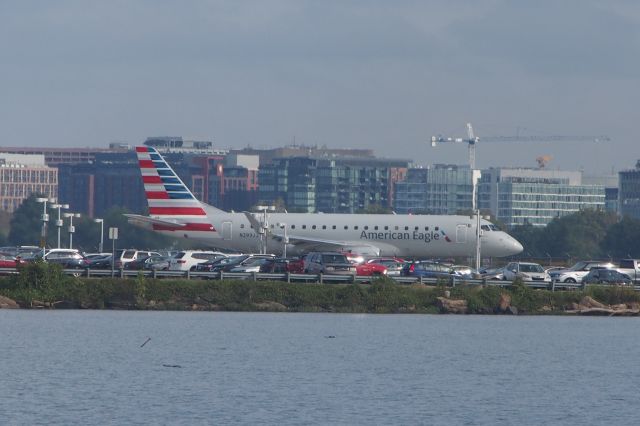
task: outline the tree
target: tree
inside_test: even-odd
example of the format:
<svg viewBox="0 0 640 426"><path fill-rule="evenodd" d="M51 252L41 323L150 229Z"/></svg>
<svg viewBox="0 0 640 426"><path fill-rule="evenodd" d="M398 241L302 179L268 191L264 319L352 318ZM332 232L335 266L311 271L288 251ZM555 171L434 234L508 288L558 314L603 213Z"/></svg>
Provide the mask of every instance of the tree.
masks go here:
<svg viewBox="0 0 640 426"><path fill-rule="evenodd" d="M607 229L618 220L614 213L591 210L585 210L569 215L555 219L543 229L539 246L545 247L551 256L559 257L569 255L574 258L596 258L604 255L600 245L606 235Z"/></svg>
<svg viewBox="0 0 640 426"><path fill-rule="evenodd" d="M364 209L359 210L355 213L366 214L391 214L394 212L391 208L377 204L370 204Z"/></svg>
<svg viewBox="0 0 640 426"><path fill-rule="evenodd" d="M539 257L545 255L546 251L542 240L544 228L540 227L536 227L528 223L523 225L514 227L509 231L510 235L520 242L530 255L534 257Z"/></svg>
<svg viewBox="0 0 640 426"><path fill-rule="evenodd" d="M11 245L39 245L42 224L41 217L43 209L42 205L35 200L42 195L36 194L31 194L15 211L10 222L10 231L8 235L8 240Z"/></svg>
<svg viewBox="0 0 640 426"><path fill-rule="evenodd" d="M636 258L640 257L640 220L629 217L625 217L621 220L608 228L606 234L601 243L602 252L609 257L622 258L631 257Z"/></svg>

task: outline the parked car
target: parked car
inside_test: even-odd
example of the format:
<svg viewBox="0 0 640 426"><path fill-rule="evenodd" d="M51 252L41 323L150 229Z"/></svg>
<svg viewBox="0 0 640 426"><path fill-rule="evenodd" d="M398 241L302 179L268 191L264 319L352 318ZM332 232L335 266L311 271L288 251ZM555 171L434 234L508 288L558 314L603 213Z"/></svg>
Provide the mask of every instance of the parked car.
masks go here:
<svg viewBox="0 0 640 426"><path fill-rule="evenodd" d="M591 260L589 261L579 261L569 268L550 270L548 272L552 281L564 283L576 283L581 281L589 272L593 267L610 268L616 267L611 262L595 261Z"/></svg>
<svg viewBox="0 0 640 426"><path fill-rule="evenodd" d="M139 257L135 260L127 263L124 265L124 269L133 270L166 270L169 266L169 260L167 257L160 255L153 254L145 257Z"/></svg>
<svg viewBox="0 0 640 426"><path fill-rule="evenodd" d="M519 278L525 281L536 281L551 282L551 279L549 275L542 266L536 263L522 262L511 262L503 269L503 279L506 280L512 281Z"/></svg>
<svg viewBox="0 0 640 426"><path fill-rule="evenodd" d="M304 269L304 261L300 258L274 258L269 260L260 266L260 273L303 273Z"/></svg>
<svg viewBox="0 0 640 426"><path fill-rule="evenodd" d="M362 263L358 264L354 264L356 268L356 275L361 276L380 276L387 275L387 267L381 264L375 263Z"/></svg>
<svg viewBox="0 0 640 426"><path fill-rule="evenodd" d="M504 267L494 267L492 268L482 268L479 270L480 278L488 280L504 280Z"/></svg>
<svg viewBox="0 0 640 426"><path fill-rule="evenodd" d="M266 257L251 257L228 269L228 272L243 272L247 273L254 272L260 272L261 267L266 264L270 263L271 259Z"/></svg>
<svg viewBox="0 0 640 426"><path fill-rule="evenodd" d="M387 275L392 276L399 276L405 261L406 260L398 258L392 257L380 257L376 258L368 259L367 263L372 263L382 265L387 268Z"/></svg>
<svg viewBox="0 0 640 426"><path fill-rule="evenodd" d="M427 278L443 278L450 279L452 276L450 266L442 263L431 261L411 261L405 263L401 271L401 276L411 276Z"/></svg>
<svg viewBox="0 0 640 426"><path fill-rule="evenodd" d="M211 251L189 250L185 250L179 252L170 259L169 270L176 271L195 271L197 264L226 257L229 256L221 252Z"/></svg>
<svg viewBox="0 0 640 426"><path fill-rule="evenodd" d="M100 255L86 256L89 261L89 269L111 269L112 265L112 255L108 254L109 255Z"/></svg>
<svg viewBox="0 0 640 426"><path fill-rule="evenodd" d="M43 260L47 262L60 264L65 269L85 269L89 267L90 261L80 254L78 250L72 249L51 249L45 253Z"/></svg>
<svg viewBox="0 0 640 426"><path fill-rule="evenodd" d="M314 274L347 275L356 275L356 267L348 261L347 257L342 253L336 252L312 252L305 255L304 266L305 273Z"/></svg>
<svg viewBox="0 0 640 426"><path fill-rule="evenodd" d="M620 285L631 285L632 281L630 277L626 274L620 272L614 269L606 269L594 268L582 279L582 283L589 284L597 284Z"/></svg>
<svg viewBox="0 0 640 426"><path fill-rule="evenodd" d="M0 268L15 268L20 264L25 262L20 260L20 259L10 255L4 254L0 254Z"/></svg>
<svg viewBox="0 0 640 426"><path fill-rule="evenodd" d="M469 266L463 265L452 265L450 268L451 274L457 278L464 279L472 279L476 278L479 274L477 274L475 270Z"/></svg>
<svg viewBox="0 0 640 426"><path fill-rule="evenodd" d="M141 257L148 257L151 255L159 255L159 253L152 251L148 251L132 249L121 249L116 251L115 262L115 269L124 269L126 263L133 261Z"/></svg>
<svg viewBox="0 0 640 426"><path fill-rule="evenodd" d="M232 271L233 268L238 268L252 264L257 259L268 259L275 258L275 255L265 254L267 255L259 254L247 254L243 255L236 255L223 258L202 263L196 266L196 271L207 272L244 272L240 270Z"/></svg>
<svg viewBox="0 0 640 426"><path fill-rule="evenodd" d="M195 271L200 272L213 272L219 269L218 268L228 264L232 262L241 261L238 259L244 255L234 255L232 256L217 258L200 263L195 266Z"/></svg>

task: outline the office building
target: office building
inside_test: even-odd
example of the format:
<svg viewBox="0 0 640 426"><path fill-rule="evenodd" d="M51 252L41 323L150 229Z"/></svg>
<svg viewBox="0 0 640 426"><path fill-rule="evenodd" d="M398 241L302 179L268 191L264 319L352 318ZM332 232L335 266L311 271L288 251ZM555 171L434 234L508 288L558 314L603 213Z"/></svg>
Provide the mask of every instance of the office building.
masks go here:
<svg viewBox="0 0 640 426"><path fill-rule="evenodd" d="M395 185L396 189L394 204L394 210L398 213L406 214L410 213L421 214L457 214L470 212L473 208L473 181L479 179L480 171L472 170L467 166L436 164L436 165L424 168L412 168L407 171L406 178Z"/></svg>
<svg viewBox="0 0 640 426"><path fill-rule="evenodd" d="M37 194L47 198L57 199L58 191L58 170L46 165L44 155L36 155L5 153L0 153L0 209L10 213L15 211L22 203L22 202L32 194Z"/></svg>
<svg viewBox="0 0 640 426"><path fill-rule="evenodd" d="M633 218L640 219L640 160L638 160L634 169L627 170L619 172L619 189L618 193L619 203L619 214L622 216L628 216Z"/></svg>
<svg viewBox="0 0 640 426"><path fill-rule="evenodd" d="M478 205L481 210L488 210L500 221L509 227L527 224L538 226L544 226L554 219L586 209L605 210L605 191L603 185L583 185L580 172L539 169L505 168L491 168L483 171L478 186Z"/></svg>

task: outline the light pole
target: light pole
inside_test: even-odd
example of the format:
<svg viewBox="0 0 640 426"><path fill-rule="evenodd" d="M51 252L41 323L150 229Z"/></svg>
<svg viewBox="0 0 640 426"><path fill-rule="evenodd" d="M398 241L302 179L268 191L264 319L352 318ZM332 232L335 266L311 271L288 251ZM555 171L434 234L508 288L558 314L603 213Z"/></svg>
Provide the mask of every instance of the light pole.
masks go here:
<svg viewBox="0 0 640 426"><path fill-rule="evenodd" d="M99 253L102 253L103 251L104 228L104 219L100 218L96 218L95 217L94 222L99 223L101 227L100 240L99 249Z"/></svg>
<svg viewBox="0 0 640 426"><path fill-rule="evenodd" d="M287 257L287 245L289 242L287 234L287 224L285 223L279 223L278 225L282 230L283 228L283 253L282 257L285 258Z"/></svg>
<svg viewBox="0 0 640 426"><path fill-rule="evenodd" d="M263 217L261 225L259 230L256 230L260 236L262 248L261 249L261 254L267 254L268 234L269 225L268 222L268 211L275 211L275 206L264 206L260 205L255 207L258 210L263 212Z"/></svg>
<svg viewBox="0 0 640 426"><path fill-rule="evenodd" d="M46 245L46 241L47 223L49 219L49 215L47 213L47 202L53 203L56 200L48 198L42 198L38 197L40 198L36 198L36 201L43 204L43 213L41 217L42 223L41 235L40 242L40 247L42 250L44 257L44 253Z"/></svg>
<svg viewBox="0 0 640 426"><path fill-rule="evenodd" d="M480 211L475 209L476 228L475 243L475 268L477 272L480 268L481 260L481 244L480 240L481 236L481 230Z"/></svg>
<svg viewBox="0 0 640 426"><path fill-rule="evenodd" d="M63 225L63 221L61 217L61 210L64 209L69 209L69 205L67 204L52 204L50 207L58 210L58 218L55 223L57 228L57 249L61 248L61 229Z"/></svg>
<svg viewBox="0 0 640 426"><path fill-rule="evenodd" d="M78 218L81 217L80 213L74 213L68 212L70 213L64 213L64 217L68 217L70 220L70 224L68 228L69 236L69 249L72 249L72 241L73 233L75 232L75 228L73 225L73 219L74 217Z"/></svg>

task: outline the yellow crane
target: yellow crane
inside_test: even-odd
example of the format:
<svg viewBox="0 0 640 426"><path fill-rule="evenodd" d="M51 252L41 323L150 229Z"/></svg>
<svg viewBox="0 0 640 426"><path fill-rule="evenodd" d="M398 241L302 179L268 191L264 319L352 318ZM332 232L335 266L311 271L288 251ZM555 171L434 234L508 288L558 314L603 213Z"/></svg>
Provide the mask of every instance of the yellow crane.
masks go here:
<svg viewBox="0 0 640 426"><path fill-rule="evenodd" d="M475 135L472 124L467 122L466 126L467 130L467 137L453 137L440 135L431 137L431 146L434 147L441 143L465 143L468 145L469 157L469 165L472 170L475 169L476 159L475 151L476 146L481 139L484 142L551 142L560 141L605 142L611 141L609 137L604 135L596 136L574 135L560 135L538 136L523 136L519 135L511 136L492 136L480 138Z"/></svg>

